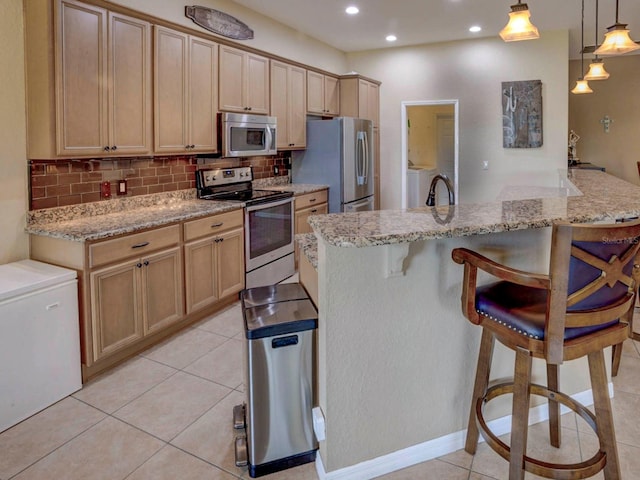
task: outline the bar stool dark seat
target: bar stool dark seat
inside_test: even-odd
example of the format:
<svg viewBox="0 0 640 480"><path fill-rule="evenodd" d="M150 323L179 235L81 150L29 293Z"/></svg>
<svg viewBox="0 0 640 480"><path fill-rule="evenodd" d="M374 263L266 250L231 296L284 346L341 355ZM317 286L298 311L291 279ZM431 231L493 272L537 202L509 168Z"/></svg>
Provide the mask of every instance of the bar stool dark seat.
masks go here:
<svg viewBox="0 0 640 480"><path fill-rule="evenodd" d="M491 448L510 463L509 480L523 479L525 471L548 478L565 479L589 478L604 469L605 480L621 479L603 350L610 345L615 347L614 361L631 330L634 304L640 278L640 221L607 225L590 225L559 222L553 225L549 275L535 274L509 268L468 249L459 248L452 251L453 261L464 265L462 309L466 318L483 329L465 447L468 453L475 454L480 433ZM550 442L555 448L560 446L560 403L584 418L598 436L600 449L593 457L580 463L566 464L551 463L526 456L530 394L548 398ZM587 355L594 402L594 413L559 390L558 368L561 363ZM512 393L512 421L510 446L506 444L490 431L483 416L484 403L506 393ZM490 369L495 339L516 352L513 380L489 386ZM531 383L532 358L545 359L547 368L547 387ZM486 285L477 286L478 269L487 272L499 281Z"/></svg>

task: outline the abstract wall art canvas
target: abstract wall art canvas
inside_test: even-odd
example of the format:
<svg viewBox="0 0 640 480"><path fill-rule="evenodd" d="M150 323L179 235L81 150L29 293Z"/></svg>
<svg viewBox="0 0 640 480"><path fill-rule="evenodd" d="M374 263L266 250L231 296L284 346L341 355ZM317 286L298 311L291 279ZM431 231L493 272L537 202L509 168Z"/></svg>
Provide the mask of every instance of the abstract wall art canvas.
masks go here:
<svg viewBox="0 0 640 480"><path fill-rule="evenodd" d="M537 148L543 146L542 111L542 84L541 80L502 82L503 143L503 148Z"/></svg>

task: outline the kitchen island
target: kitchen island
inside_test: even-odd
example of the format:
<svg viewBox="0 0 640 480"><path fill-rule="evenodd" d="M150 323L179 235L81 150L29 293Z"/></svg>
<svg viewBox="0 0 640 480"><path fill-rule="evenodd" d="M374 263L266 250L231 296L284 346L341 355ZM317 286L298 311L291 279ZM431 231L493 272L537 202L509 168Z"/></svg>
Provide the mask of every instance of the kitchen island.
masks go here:
<svg viewBox="0 0 640 480"><path fill-rule="evenodd" d="M640 188L598 171L570 171L570 189L558 188L556 194L543 197L444 207L312 216L309 221L317 238L318 326L318 399L325 421L326 439L321 442L317 465L321 478L369 478L460 449L463 444L480 334L462 315L460 304L462 268L451 260L451 251L458 247L471 248L512 267L542 273L548 270L551 224L558 219L574 222L608 222L640 216ZM591 403L589 378L586 362L579 360L562 364L560 375L561 389L587 405ZM498 434L508 431L509 398L491 404L486 412ZM497 344L492 372L495 377L512 376L512 353ZM534 380L545 382L544 365L534 361ZM532 421L544 420L546 409L533 406ZM520 197L527 197L525 188L519 187Z"/></svg>

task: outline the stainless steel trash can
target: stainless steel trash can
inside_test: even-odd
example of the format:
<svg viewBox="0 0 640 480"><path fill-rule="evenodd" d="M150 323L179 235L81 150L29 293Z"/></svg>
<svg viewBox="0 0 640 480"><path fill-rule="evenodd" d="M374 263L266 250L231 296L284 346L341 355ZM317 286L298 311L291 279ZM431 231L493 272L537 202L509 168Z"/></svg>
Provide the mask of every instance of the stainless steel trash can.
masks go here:
<svg viewBox="0 0 640 480"><path fill-rule="evenodd" d="M315 334L317 327L317 312L303 287L297 283L292 283L247 289L240 293L246 338L246 371L247 403L243 410L246 429L246 456L251 477L257 477L313 461L316 455L317 445L313 432L312 407L314 382L313 373ZM243 436L236 443L236 452L242 449ZM238 406L234 411L234 424L238 427Z"/></svg>

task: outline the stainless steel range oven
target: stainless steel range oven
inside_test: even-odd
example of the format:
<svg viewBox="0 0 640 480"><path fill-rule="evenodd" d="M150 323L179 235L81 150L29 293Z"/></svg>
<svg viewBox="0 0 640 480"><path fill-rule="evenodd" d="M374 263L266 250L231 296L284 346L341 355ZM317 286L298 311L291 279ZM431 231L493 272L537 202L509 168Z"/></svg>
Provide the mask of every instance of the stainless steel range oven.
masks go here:
<svg viewBox="0 0 640 480"><path fill-rule="evenodd" d="M275 284L295 274L294 250L293 193L252 188L253 173L251 167L236 167L225 169L200 170L196 172L196 181L198 197L202 199L236 201L244 203L245 223L245 287L249 288Z"/></svg>

